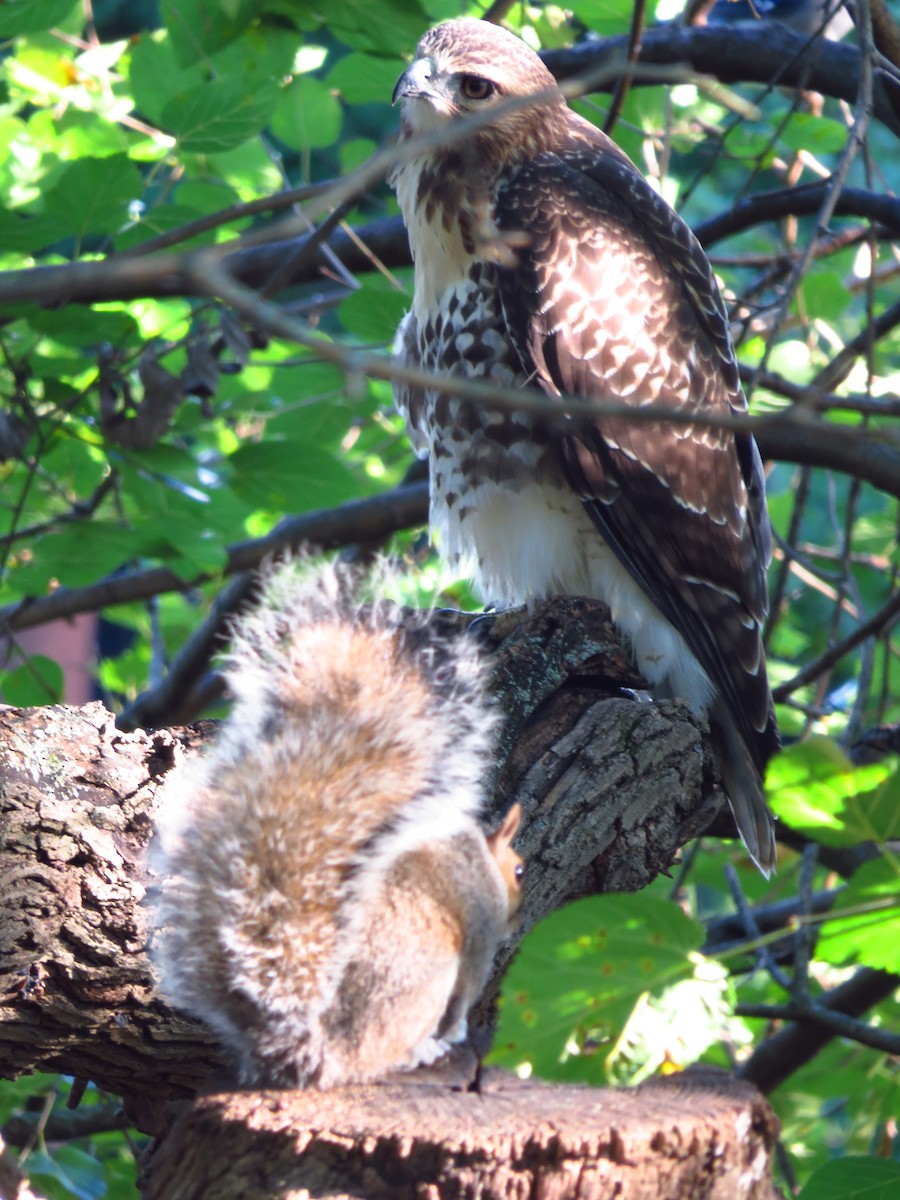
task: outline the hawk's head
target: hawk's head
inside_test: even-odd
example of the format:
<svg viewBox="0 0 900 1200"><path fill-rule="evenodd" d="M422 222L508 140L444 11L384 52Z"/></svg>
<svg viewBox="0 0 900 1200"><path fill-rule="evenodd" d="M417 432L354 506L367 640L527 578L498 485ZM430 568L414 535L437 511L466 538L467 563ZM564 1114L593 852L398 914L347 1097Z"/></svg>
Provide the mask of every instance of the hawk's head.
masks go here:
<svg viewBox="0 0 900 1200"><path fill-rule="evenodd" d="M525 129L534 131L536 106L546 113L566 108L554 78L536 53L512 33L482 20L465 18L449 21L430 29L419 42L414 61L399 79L393 93L393 102L403 101L403 131L408 136L427 133L461 117L496 108L496 120L490 119L490 131L520 138ZM503 105L504 99L543 94L540 106Z"/></svg>

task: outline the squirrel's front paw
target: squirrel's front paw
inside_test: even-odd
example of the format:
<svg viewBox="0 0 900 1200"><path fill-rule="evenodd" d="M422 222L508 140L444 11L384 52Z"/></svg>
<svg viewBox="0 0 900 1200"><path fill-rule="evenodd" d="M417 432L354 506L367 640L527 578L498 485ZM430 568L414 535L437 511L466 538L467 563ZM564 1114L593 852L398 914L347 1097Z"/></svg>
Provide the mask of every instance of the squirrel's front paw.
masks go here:
<svg viewBox="0 0 900 1200"><path fill-rule="evenodd" d="M467 1041L468 1033L467 1017L463 1014L452 1027L443 1033L441 1040L447 1044L452 1045Z"/></svg>
<svg viewBox="0 0 900 1200"><path fill-rule="evenodd" d="M429 1037L422 1040L413 1050L411 1067L430 1065L437 1061L450 1051L450 1044L445 1038Z"/></svg>

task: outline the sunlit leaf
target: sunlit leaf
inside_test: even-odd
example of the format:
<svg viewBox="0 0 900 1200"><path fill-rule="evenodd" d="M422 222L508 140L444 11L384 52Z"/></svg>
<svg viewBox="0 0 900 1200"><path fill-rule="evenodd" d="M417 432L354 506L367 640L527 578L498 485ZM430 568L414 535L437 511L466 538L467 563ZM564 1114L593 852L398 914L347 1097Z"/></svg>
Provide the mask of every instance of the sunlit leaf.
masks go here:
<svg viewBox="0 0 900 1200"><path fill-rule="evenodd" d="M894 855L889 854L882 858L867 862L857 869L841 896L835 909L824 924L818 941L817 954L832 963L858 962L868 966L896 972L900 970L900 863Z"/></svg>
<svg viewBox="0 0 900 1200"><path fill-rule="evenodd" d="M638 1002L606 1060L607 1076L617 1084L637 1084L661 1068L668 1070L680 1069L697 1060L725 1031L734 1006L734 990L727 969L719 963L696 956L694 977L680 981L664 989L658 996L647 994Z"/></svg>
<svg viewBox="0 0 900 1200"><path fill-rule="evenodd" d="M785 748L771 762L767 772L766 787L773 811L795 829L828 846L852 845L867 840L881 840L893 836L900 826L896 801L896 765L892 760L855 767L834 742L819 736Z"/></svg>
<svg viewBox="0 0 900 1200"><path fill-rule="evenodd" d="M571 1076L584 1070L573 1058L590 1058L600 1046L616 1037L636 1002L644 993L658 991L694 974L693 954L703 941L703 929L674 904L648 894L599 896L576 902L544 919L525 939L505 979L495 1052L498 1061L510 1067L527 1060L538 1074L547 1077Z"/></svg>

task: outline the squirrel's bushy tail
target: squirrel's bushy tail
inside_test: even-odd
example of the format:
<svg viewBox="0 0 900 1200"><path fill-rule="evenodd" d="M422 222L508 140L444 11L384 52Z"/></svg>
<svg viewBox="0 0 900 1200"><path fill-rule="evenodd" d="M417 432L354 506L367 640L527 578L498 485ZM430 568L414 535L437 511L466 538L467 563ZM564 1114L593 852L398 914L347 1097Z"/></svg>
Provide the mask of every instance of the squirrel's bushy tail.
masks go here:
<svg viewBox="0 0 900 1200"><path fill-rule="evenodd" d="M174 1003L211 1023L238 1054L244 1082L263 1079L302 1084L316 1078L322 1059L321 1015L332 1007L346 969L390 871L401 855L474 831L487 767L494 723L485 698L484 668L464 637L449 644L430 631L425 618L416 622L384 600L361 606L351 572L334 566L312 570L301 563L270 574L259 605L238 623L226 675L235 704L208 754L183 769L165 790L157 820L164 893L157 909L157 957L165 989Z"/></svg>

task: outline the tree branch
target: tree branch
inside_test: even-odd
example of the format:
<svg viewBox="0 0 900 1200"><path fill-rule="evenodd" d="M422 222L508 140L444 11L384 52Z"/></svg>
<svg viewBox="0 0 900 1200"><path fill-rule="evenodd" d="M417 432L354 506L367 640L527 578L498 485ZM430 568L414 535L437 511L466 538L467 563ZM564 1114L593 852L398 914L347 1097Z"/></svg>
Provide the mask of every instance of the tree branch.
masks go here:
<svg viewBox="0 0 900 1200"><path fill-rule="evenodd" d="M755 1084L767 1095L814 1057L837 1033L832 1027L826 1027L804 1014L803 1023L793 1024L762 1042L738 1072L739 1077ZM890 997L900 985L900 977L884 971L862 968L850 979L834 988L818 1001L821 1008L831 1012L857 1018Z"/></svg>
<svg viewBox="0 0 900 1200"><path fill-rule="evenodd" d="M869 638L876 637L886 632L900 616L900 593L893 596L873 617L858 627L850 634L788 680L773 689L773 697L778 703L786 700L799 688L817 679L844 657Z"/></svg>
<svg viewBox="0 0 900 1200"><path fill-rule="evenodd" d="M358 541L385 537L399 530L422 524L427 519L428 485L417 483L367 499L352 501L332 509L320 510L283 519L266 537L235 543L227 549L227 561L222 573L226 576L259 567L265 559L313 545L322 550L334 549ZM0 609L0 626L12 631L27 628L53 620L174 591L185 591L214 577L203 573L190 580L180 578L166 568L151 568L112 577L82 588L60 589L48 596L24 600Z"/></svg>
<svg viewBox="0 0 900 1200"><path fill-rule="evenodd" d="M640 50L638 63L683 70L685 63L698 73L709 75L727 84L754 82L813 91L854 104L859 93L860 55L856 47L822 39L811 45L808 37L776 22L743 23L740 28L721 26L688 27L670 23L645 31ZM561 83L584 72L617 66L625 68L629 38L625 35L543 53L544 62ZM875 81L873 115L894 132L900 134L900 118L894 102L900 100L900 82L883 71L877 71ZM632 87L667 81L658 76L650 80L636 74ZM596 90L612 90L613 82L599 84Z"/></svg>
<svg viewBox="0 0 900 1200"><path fill-rule="evenodd" d="M56 707L0 712L0 1055L7 1073L60 1070L95 1080L102 1088L123 1095L138 1126L154 1131L164 1122L163 1101L194 1092L219 1064L215 1039L195 1023L177 1017L154 996L146 952L149 916L141 901L154 880L145 857L156 790L201 744L197 729L122 734L101 704L75 709ZM603 890L637 890L670 865L679 847L706 827L721 803L715 758L706 732L681 702L645 703L622 691L642 684L615 635L606 608L595 601L558 600L528 616L519 611L479 617L458 613L434 614L446 638L477 636L492 669L499 710L504 714L493 787L495 817L518 799L526 815L521 852L539 867L528 875L523 930L570 898Z"/></svg>
<svg viewBox="0 0 900 1200"><path fill-rule="evenodd" d="M704 247L709 247L725 238L757 225L779 220L787 216L810 216L818 213L831 185L830 179L801 186L751 195L737 202L733 207L695 227L695 235ZM835 216L859 216L880 223L889 229L900 232L900 198L857 188L842 188L832 209Z"/></svg>
<svg viewBox="0 0 900 1200"><path fill-rule="evenodd" d="M184 271L184 255L159 255L142 258L112 255L108 259L0 272L0 308L27 302L53 306L203 294ZM698 226L696 232L703 245L710 246L735 232L790 215L805 216L818 212L827 183L752 195L725 213ZM349 231L335 230L325 244L356 275L372 272L374 258L391 270L411 265L408 240L401 217L381 218ZM262 289L276 270L303 251L313 234L290 238L278 238L262 245L238 246L223 259L223 265L242 285ZM851 187L842 191L836 204L835 215L864 217L900 230L900 199ZM325 261L321 253L310 260L300 259L298 269L286 273L283 286L320 282Z"/></svg>

